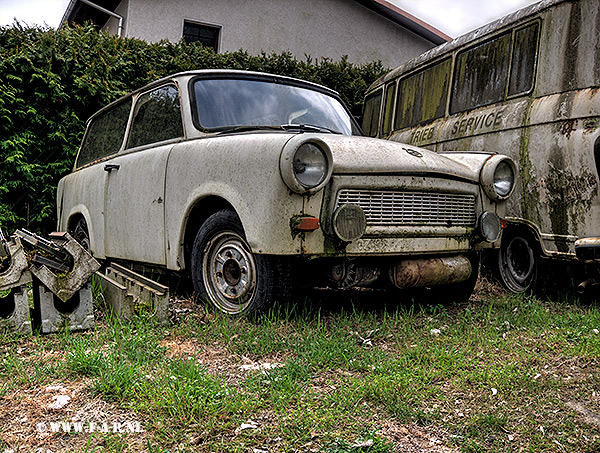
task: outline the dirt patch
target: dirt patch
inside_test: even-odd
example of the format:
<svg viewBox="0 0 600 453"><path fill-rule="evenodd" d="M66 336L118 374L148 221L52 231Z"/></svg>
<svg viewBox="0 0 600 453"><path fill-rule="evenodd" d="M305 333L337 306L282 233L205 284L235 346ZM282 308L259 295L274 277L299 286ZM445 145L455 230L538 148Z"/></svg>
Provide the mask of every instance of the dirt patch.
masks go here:
<svg viewBox="0 0 600 453"><path fill-rule="evenodd" d="M461 450L445 446L448 442L450 434L443 431L436 431L434 428L428 429L414 425L405 425L396 423L392 421L384 421L380 423L381 428L377 433L389 440L394 446L395 452L414 453L434 452L437 453L457 453Z"/></svg>
<svg viewBox="0 0 600 453"><path fill-rule="evenodd" d="M49 385L21 390L5 395L0 401L1 447L6 451L38 451L43 452L90 451L97 447L110 447L113 438L120 438L120 442L125 441L133 451L142 451L147 436L143 419L138 415L93 395L88 389L86 381L73 381L71 382L59 382Z"/></svg>

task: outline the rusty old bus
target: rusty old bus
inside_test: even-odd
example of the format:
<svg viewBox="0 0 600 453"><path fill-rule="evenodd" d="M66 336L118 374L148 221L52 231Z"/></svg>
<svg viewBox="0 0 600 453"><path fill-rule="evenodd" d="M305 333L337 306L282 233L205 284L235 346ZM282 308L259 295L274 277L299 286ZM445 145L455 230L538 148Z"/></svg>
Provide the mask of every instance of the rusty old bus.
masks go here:
<svg viewBox="0 0 600 453"><path fill-rule="evenodd" d="M546 0L525 8L431 50L391 71L373 84L366 93L363 128L367 135L408 143L441 152L450 150L495 151L510 155L520 166L520 180L516 193L507 207L507 222L499 250L494 252L493 266L505 287L517 293L533 288L541 281L540 262L577 264L576 257L592 263L600 254L600 201L598 183L600 160L600 4L597 0ZM585 286L594 280L579 273L574 277ZM594 266L586 266L593 273Z"/></svg>

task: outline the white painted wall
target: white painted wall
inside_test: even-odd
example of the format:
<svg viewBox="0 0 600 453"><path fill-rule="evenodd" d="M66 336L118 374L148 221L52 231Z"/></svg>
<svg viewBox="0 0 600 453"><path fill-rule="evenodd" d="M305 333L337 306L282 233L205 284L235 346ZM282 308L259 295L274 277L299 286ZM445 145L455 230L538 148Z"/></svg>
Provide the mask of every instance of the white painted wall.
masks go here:
<svg viewBox="0 0 600 453"><path fill-rule="evenodd" d="M385 66L393 67L424 52L433 46L429 41L351 0L215 0L123 0L115 12L124 16L124 36L139 38L151 42L167 39L175 43L182 38L184 20L192 21L221 27L219 52L244 50L255 56L262 51L268 53L288 51L301 60L308 54L315 59L325 57L337 60L347 54L350 62L360 64L380 60ZM111 33L116 33L116 19L108 21L108 28Z"/></svg>

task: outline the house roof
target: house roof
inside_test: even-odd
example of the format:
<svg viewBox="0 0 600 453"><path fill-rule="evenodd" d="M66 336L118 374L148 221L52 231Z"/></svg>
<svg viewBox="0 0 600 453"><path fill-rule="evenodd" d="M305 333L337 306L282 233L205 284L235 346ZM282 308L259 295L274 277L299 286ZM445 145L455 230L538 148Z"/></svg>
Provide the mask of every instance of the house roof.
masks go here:
<svg viewBox="0 0 600 453"><path fill-rule="evenodd" d="M98 26L102 26L106 23L110 16L99 10L78 0L70 0L66 10L61 21L60 26L73 23L82 24L87 21L90 21ZM93 3L101 7L114 12L122 0L92 0Z"/></svg>
<svg viewBox="0 0 600 453"><path fill-rule="evenodd" d="M385 0L354 0L356 2L406 28L437 45L450 41L452 38L436 28Z"/></svg>
<svg viewBox="0 0 600 453"><path fill-rule="evenodd" d="M418 35L437 45L450 41L452 38L439 30L407 12L385 0L353 0L374 12L404 27ZM107 14L93 7L78 0L70 0L66 10L61 21L61 26L67 23L82 23L89 21L100 26L104 25L109 17ZM121 0L92 0L97 5L111 11L115 11Z"/></svg>

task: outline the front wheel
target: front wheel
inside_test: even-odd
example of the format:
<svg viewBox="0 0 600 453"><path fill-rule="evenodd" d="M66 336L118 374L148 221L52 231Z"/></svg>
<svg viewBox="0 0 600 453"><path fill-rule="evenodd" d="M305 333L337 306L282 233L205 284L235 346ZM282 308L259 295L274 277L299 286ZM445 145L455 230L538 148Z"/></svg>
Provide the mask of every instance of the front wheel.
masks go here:
<svg viewBox="0 0 600 453"><path fill-rule="evenodd" d="M277 257L253 254L248 244L239 218L233 211L223 210L215 213L207 219L198 232L193 245L191 260L191 269L193 285L198 297L213 304L222 312L233 315L253 313L275 302L283 302L290 298L290 273L282 260Z"/></svg>
<svg viewBox="0 0 600 453"><path fill-rule="evenodd" d="M514 293L522 293L526 291L534 289L539 261L539 257L528 236L516 231L514 232L508 232L502 239L501 245L498 255L497 266L498 264L497 272L500 282L506 289Z"/></svg>

